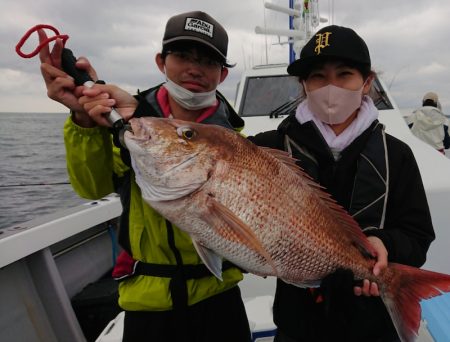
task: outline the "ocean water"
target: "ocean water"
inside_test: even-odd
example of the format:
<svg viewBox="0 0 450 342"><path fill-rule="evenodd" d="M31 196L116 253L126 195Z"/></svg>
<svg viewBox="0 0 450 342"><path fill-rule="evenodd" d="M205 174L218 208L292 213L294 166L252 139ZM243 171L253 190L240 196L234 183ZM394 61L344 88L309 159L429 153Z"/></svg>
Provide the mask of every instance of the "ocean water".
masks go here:
<svg viewBox="0 0 450 342"><path fill-rule="evenodd" d="M64 122L68 115L67 113L0 113L0 139L1 143L0 154L0 229L6 228L58 210L78 205L87 201L75 194L68 182L68 177L66 169L65 152L63 137L63 128Z"/></svg>

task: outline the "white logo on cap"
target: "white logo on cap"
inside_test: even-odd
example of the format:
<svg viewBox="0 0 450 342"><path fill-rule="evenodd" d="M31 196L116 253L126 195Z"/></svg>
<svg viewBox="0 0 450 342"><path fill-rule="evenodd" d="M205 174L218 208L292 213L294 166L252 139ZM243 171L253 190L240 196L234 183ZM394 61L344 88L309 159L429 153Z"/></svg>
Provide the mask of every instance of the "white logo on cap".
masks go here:
<svg viewBox="0 0 450 342"><path fill-rule="evenodd" d="M185 29L186 30L194 31L200 33L201 33L210 37L213 38L213 35L214 25L202 20L194 18L186 18Z"/></svg>

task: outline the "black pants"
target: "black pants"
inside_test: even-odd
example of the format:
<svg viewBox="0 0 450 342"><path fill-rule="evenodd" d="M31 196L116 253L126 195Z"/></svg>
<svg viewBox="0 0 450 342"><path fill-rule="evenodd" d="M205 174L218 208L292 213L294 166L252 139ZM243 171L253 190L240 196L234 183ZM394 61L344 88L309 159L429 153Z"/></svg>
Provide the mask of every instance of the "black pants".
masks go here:
<svg viewBox="0 0 450 342"><path fill-rule="evenodd" d="M140 312L126 311L125 316L123 341L126 342L179 342L249 342L251 339L251 335L245 309L238 286L235 287L225 292L207 299L187 308L186 314L181 317L172 311L150 312Z"/></svg>
<svg viewBox="0 0 450 342"><path fill-rule="evenodd" d="M295 339L288 336L279 330L278 330L274 340L274 342L310 342L310 340L308 339ZM319 341L329 342L339 342L342 340L339 338L333 338L329 337L331 338L326 338ZM381 338L380 339L374 340L372 341L381 342L400 342L400 340L385 339Z"/></svg>

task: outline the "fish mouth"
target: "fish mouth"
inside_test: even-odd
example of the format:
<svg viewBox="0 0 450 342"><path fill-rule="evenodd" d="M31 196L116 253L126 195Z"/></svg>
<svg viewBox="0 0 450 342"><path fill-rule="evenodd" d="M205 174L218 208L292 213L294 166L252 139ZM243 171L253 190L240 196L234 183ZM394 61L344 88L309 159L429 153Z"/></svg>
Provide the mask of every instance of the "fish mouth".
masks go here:
<svg viewBox="0 0 450 342"><path fill-rule="evenodd" d="M126 136L132 139L140 141L149 140L151 139L151 135L150 131L140 120L132 119L131 119L125 128L125 136Z"/></svg>
<svg viewBox="0 0 450 342"><path fill-rule="evenodd" d="M138 153L140 148L138 143L144 143L148 141L152 140L152 134L150 130L137 119L131 119L123 131L122 138L123 141L122 146L126 147L129 150Z"/></svg>
<svg viewBox="0 0 450 342"><path fill-rule="evenodd" d="M119 142L121 146L122 147L126 149L128 149L128 148L125 141L125 136L126 132L131 132L129 133L133 134L132 128L130 124L127 123L123 125L122 129L119 130L118 136Z"/></svg>
<svg viewBox="0 0 450 342"><path fill-rule="evenodd" d="M133 134L134 134L132 127L129 123L125 123L127 124L124 124L123 128L124 132L128 131L129 132Z"/></svg>

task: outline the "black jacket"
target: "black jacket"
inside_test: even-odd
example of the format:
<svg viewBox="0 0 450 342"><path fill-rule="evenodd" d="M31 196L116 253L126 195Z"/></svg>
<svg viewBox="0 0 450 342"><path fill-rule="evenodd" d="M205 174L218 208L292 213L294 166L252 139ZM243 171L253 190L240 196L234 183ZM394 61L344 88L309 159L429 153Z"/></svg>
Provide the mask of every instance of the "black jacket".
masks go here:
<svg viewBox="0 0 450 342"><path fill-rule="evenodd" d="M380 238L387 248L389 261L420 267L426 261L426 254L431 242L435 237L428 206L419 170L411 150L405 143L385 133L381 124L377 120L343 151L339 160L335 161L330 149L316 127L311 121L301 125L293 115L284 120L276 131L265 132L249 138L258 145L291 151L301 167L320 184L324 186L337 202L350 212L358 222L366 235L374 235ZM396 333L389 316L380 298L349 297L350 303L346 303L331 321L324 312L324 303L317 303L311 291L293 286L278 280L274 306L274 320L279 330L288 336L303 341L339 340L354 341L392 341L396 339ZM387 195L386 202L381 194ZM375 172L374 164L378 168Z"/></svg>

